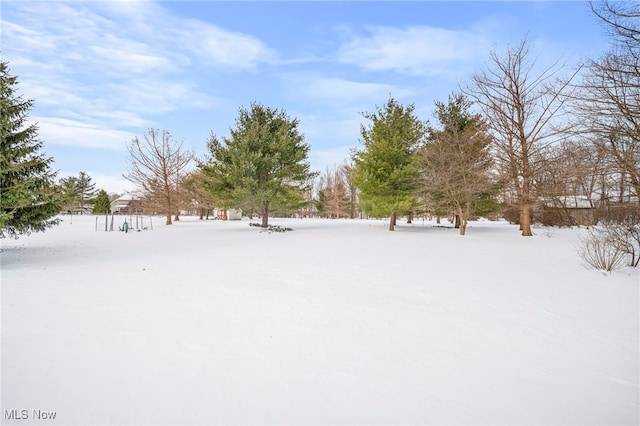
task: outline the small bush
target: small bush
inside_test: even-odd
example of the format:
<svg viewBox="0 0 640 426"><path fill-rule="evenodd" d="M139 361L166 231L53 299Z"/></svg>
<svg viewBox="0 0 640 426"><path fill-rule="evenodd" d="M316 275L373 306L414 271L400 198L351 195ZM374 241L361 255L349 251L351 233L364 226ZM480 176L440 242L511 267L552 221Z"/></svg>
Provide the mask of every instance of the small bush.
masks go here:
<svg viewBox="0 0 640 426"><path fill-rule="evenodd" d="M609 243L617 248L621 251L628 257L629 261L628 265L634 267L638 267L640 263L640 215L633 215L628 216L619 223L612 223L604 225L604 232L606 233Z"/></svg>
<svg viewBox="0 0 640 426"><path fill-rule="evenodd" d="M578 253L588 266L600 270L610 272L623 266L626 254L618 244L613 243L604 229L590 229L588 236L582 239L581 245L578 249Z"/></svg>

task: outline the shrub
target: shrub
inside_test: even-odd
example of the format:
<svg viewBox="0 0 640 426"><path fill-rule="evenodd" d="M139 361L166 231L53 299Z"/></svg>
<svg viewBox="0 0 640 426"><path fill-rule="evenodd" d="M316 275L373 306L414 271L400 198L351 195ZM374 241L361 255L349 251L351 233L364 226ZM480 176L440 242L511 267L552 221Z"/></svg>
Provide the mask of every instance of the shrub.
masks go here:
<svg viewBox="0 0 640 426"><path fill-rule="evenodd" d="M629 261L628 266L637 267L640 263L640 215L636 214L631 214L619 223L612 223L608 224L603 227L610 245L614 246L628 257Z"/></svg>
<svg viewBox="0 0 640 426"><path fill-rule="evenodd" d="M276 232L282 232L293 231L293 229L288 227L284 227L277 225L269 225L265 228L261 229L261 232L265 232L265 231L269 233ZM249 226L262 228L262 225L259 223L249 223Z"/></svg>
<svg viewBox="0 0 640 426"><path fill-rule="evenodd" d="M592 268L609 272L619 268L623 265L625 257L625 252L620 249L619 245L612 242L605 229L596 229L592 228L586 237L581 240L581 245L578 249L578 253L583 260L587 265Z"/></svg>

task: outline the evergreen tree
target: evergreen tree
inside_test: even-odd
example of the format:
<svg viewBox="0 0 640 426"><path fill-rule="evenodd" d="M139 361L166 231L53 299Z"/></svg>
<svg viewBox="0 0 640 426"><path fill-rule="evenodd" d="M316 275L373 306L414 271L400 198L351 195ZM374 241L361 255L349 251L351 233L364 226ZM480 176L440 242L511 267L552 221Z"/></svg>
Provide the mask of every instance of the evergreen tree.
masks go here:
<svg viewBox="0 0 640 426"><path fill-rule="evenodd" d="M80 213L83 214L86 205L92 202L96 196L99 191L95 188L96 184L92 182L92 178L87 174L82 171L79 173L78 180L79 197L80 205Z"/></svg>
<svg viewBox="0 0 640 426"><path fill-rule="evenodd" d="M436 208L441 211L447 207L456 214L456 227L460 229L460 234L464 236L469 218L475 211L488 208L487 197L495 187L490 177L490 170L493 164L489 149L492 139L487 125L481 116L470 112L472 104L464 95L450 95L448 103L436 102L435 114L441 126L440 130L429 125L428 134L428 142L423 151L424 170L423 179L423 189ZM483 207L479 206L483 201Z"/></svg>
<svg viewBox="0 0 640 426"><path fill-rule="evenodd" d="M207 180L201 170L197 169L189 172L181 179L180 186L182 189L182 203L191 208L196 208L201 219L208 218L210 213L216 206L218 202L206 188L206 182Z"/></svg>
<svg viewBox="0 0 640 426"><path fill-rule="evenodd" d="M200 165L207 179L207 186L214 196L220 199L225 207L241 209L246 212L260 211L262 218L262 228L268 227L268 217L270 210L290 211L298 209L306 204L305 196L310 182L314 175L307 160L309 149L298 129L299 120L290 118L284 111L265 107L257 103L252 103L249 109L241 108L236 123L236 127L230 131L230 137L224 137L221 142L213 133L208 142L208 147L211 157L209 163Z"/></svg>
<svg viewBox="0 0 640 426"><path fill-rule="evenodd" d="M416 152L424 138L424 125L414 114L414 104L404 107L391 97L384 108L378 108L376 113L364 113L363 116L373 122L367 127L361 125L361 133L364 149L354 153L353 158L355 166L353 175L354 181L360 191L361 209L373 217L390 217L389 230L393 231L397 215L410 213L414 207L419 171L419 158Z"/></svg>
<svg viewBox="0 0 640 426"><path fill-rule="evenodd" d="M76 176L70 176L65 178L61 178L59 182L61 193L62 208L66 211L71 214L75 213L80 207L80 189L78 179Z"/></svg>
<svg viewBox="0 0 640 426"><path fill-rule="evenodd" d="M94 214L107 214L111 213L111 205L110 200L108 195L105 190L100 190L95 200L92 212Z"/></svg>
<svg viewBox="0 0 640 426"><path fill-rule="evenodd" d="M27 125L28 112L33 106L33 100L24 100L16 94L17 77L9 75L8 62L0 62L0 238L11 237L16 238L23 234L42 231L59 223L59 219L52 218L60 212L60 198L57 190L53 183L56 173L51 171L50 165L53 160L41 152L43 143L38 138L36 125Z"/></svg>

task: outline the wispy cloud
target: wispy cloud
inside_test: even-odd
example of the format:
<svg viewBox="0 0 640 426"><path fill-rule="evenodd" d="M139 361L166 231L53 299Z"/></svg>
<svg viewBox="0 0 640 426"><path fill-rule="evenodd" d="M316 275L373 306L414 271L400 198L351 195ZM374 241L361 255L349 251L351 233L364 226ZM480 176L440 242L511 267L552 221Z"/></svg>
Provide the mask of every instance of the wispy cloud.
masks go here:
<svg viewBox="0 0 640 426"><path fill-rule="evenodd" d="M111 136L144 130L163 114L182 109L200 109L215 106L219 102L200 89L193 76L194 67L226 71L232 70L252 70L263 64L277 60L277 54L258 39L241 33L227 31L212 24L172 16L159 4L147 1L88 2L10 2L3 5L2 25L3 31L3 58L9 61L13 73L19 75L21 92L28 98L35 99L42 137L46 136L49 143L86 146L89 132L97 142L90 142L90 146L105 147L112 144L121 149L124 141Z"/></svg>
<svg viewBox="0 0 640 426"><path fill-rule="evenodd" d="M310 81L307 87L307 95L321 99L328 99L332 100L339 99L356 100L378 98L382 95L393 92L395 88L391 85L382 83L373 83L352 81L338 78L318 78Z"/></svg>
<svg viewBox="0 0 640 426"><path fill-rule="evenodd" d="M248 35L227 31L215 26L198 21L190 20L184 22L184 26L169 31L201 61L212 66L230 67L234 69L252 69L260 64L277 62L278 54L256 38Z"/></svg>
<svg viewBox="0 0 640 426"><path fill-rule="evenodd" d="M77 120L55 117L39 116L35 116L28 119L33 123L38 125L39 129L39 137L47 142L62 145L74 146L77 145L86 148L120 148L124 142L131 140L135 134L125 131L117 130L110 126L104 126L93 124L89 124Z"/></svg>
<svg viewBox="0 0 640 426"><path fill-rule="evenodd" d="M416 26L404 28L384 27L370 27L366 36L354 36L339 49L338 59L341 63L353 65L371 71L391 71L402 74L417 76L441 75L445 73L449 73L458 66L466 62L470 63L477 58L485 55L490 45L489 40L481 33L470 31L460 31L424 26Z"/></svg>
<svg viewBox="0 0 640 426"><path fill-rule="evenodd" d="M408 88L387 83L362 81L309 73L289 73L282 75L282 79L293 97L303 97L330 104L339 107L359 108L363 105L385 101L390 94L395 97L405 97L414 92Z"/></svg>

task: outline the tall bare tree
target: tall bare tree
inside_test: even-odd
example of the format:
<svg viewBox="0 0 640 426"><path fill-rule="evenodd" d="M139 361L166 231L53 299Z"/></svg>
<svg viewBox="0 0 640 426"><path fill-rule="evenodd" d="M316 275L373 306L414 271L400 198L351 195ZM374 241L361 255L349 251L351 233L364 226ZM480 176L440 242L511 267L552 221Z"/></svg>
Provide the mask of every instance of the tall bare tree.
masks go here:
<svg viewBox="0 0 640 426"><path fill-rule="evenodd" d="M126 179L139 186L145 197L155 206L156 210L166 214L166 225L172 225L171 214L178 212L179 190L179 184L190 163L194 157L192 151L182 150L182 142L176 142L167 130L150 129L141 138L136 137L126 146L130 156L128 160L129 172L124 175Z"/></svg>
<svg viewBox="0 0 640 426"><path fill-rule="evenodd" d="M592 11L600 21L604 24L607 31L612 37L615 42L624 45L625 48L637 58L640 44L640 5L634 1L605 1L589 2Z"/></svg>
<svg viewBox="0 0 640 426"><path fill-rule="evenodd" d="M349 217L352 219L356 218L358 211L358 189L355 182L354 177L354 167L353 163L348 163L345 159L345 161L339 168L339 172L345 185L346 190L346 194L348 201Z"/></svg>
<svg viewBox="0 0 640 426"><path fill-rule="evenodd" d="M580 131L591 135L594 144L608 156L619 179L617 192L621 201L625 198L640 204L640 5L636 2L604 2L591 3L592 11L603 24L612 38L612 48L600 58L588 61L588 71L578 86L580 90L573 97L577 120L576 128Z"/></svg>
<svg viewBox="0 0 640 426"><path fill-rule="evenodd" d="M349 198L347 184L344 179L343 166L335 166L333 167L327 167L325 171L320 177L318 184L318 211L321 216L332 218L339 218L350 217L351 201Z"/></svg>
<svg viewBox="0 0 640 426"><path fill-rule="evenodd" d="M540 164L535 161L544 147L562 139L566 132L556 125L562 122L564 108L567 98L560 95L567 91L571 78L559 81L559 73L563 68L558 61L545 68L539 68L536 59L530 49L530 41L525 39L517 45L508 49L505 55L499 55L494 49L490 54L490 60L487 68L473 75L471 84L465 89L465 93L479 105L493 131L495 139L495 155L499 169L510 181L519 214L519 222L523 236L531 236L531 210L536 202L532 186L534 177Z"/></svg>

